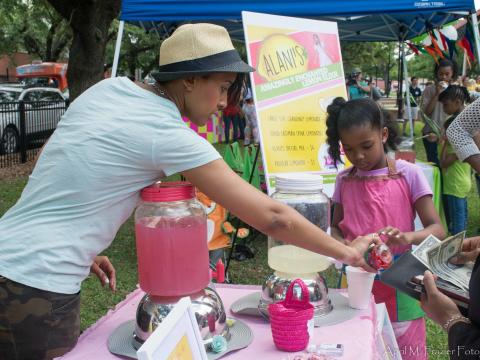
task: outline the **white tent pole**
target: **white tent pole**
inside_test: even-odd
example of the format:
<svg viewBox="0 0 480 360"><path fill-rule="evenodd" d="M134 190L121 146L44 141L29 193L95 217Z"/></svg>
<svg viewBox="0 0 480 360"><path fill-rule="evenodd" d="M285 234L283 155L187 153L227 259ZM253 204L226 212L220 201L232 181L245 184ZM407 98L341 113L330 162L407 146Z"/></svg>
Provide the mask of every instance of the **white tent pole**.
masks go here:
<svg viewBox="0 0 480 360"><path fill-rule="evenodd" d="M406 96L405 97L406 101L405 101L408 118L408 119L410 126L410 138L413 143L414 139L414 127L411 110L410 97L409 83L408 78L407 63L405 53L406 55L406 51L402 51L402 58L404 73L405 88L405 92Z"/></svg>
<svg viewBox="0 0 480 360"><path fill-rule="evenodd" d="M480 38L478 26L478 21L476 12L473 12L471 15L472 24L474 33L476 49L477 51L477 61L480 61Z"/></svg>
<svg viewBox="0 0 480 360"><path fill-rule="evenodd" d="M463 57L462 74L462 78L466 76L467 72L467 55L465 51L464 52Z"/></svg>
<svg viewBox="0 0 480 360"><path fill-rule="evenodd" d="M113 64L112 69L111 77L116 77L118 65L122 38L123 36L124 25L124 21L120 21L118 31L115 49Z"/></svg>

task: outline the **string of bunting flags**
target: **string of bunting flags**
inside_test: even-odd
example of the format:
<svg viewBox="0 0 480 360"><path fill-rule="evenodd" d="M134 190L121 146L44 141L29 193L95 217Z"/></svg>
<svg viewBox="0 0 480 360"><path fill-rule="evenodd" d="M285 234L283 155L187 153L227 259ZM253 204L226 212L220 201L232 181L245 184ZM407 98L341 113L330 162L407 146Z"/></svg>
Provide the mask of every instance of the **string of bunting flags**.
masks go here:
<svg viewBox="0 0 480 360"><path fill-rule="evenodd" d="M472 24L469 20L465 27L465 31L459 40L458 38L459 34L453 26L449 26L440 30L435 29L428 32L427 35L420 45L412 42L406 42L410 50L416 55L428 54L438 63L439 59L446 58L452 59L454 55L458 55L457 45L467 56L467 60L469 67L471 67L471 63L475 61L474 46L474 37Z"/></svg>

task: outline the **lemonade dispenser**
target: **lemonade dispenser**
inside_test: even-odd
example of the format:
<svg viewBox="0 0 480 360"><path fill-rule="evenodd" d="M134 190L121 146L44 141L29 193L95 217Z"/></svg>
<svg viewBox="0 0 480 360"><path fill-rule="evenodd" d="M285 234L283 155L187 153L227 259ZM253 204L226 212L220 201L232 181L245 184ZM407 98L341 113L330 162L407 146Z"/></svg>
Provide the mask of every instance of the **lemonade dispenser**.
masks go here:
<svg viewBox="0 0 480 360"><path fill-rule="evenodd" d="M189 182L159 182L141 190L141 201L135 212L135 229L139 282L141 289L146 293L137 307L135 329L132 339L133 347L137 350L164 319L182 297L187 296L191 297L192 305L202 338L206 340L215 335L229 336L226 324L226 315L222 301L210 283L209 257L207 235L207 219L204 207L196 198L195 188Z"/></svg>
<svg viewBox="0 0 480 360"><path fill-rule="evenodd" d="M323 255L268 237L268 264L275 274L269 275L263 285L262 297L259 306L260 312L265 315L265 310L269 303L276 302L284 299L286 289L292 280L299 278L306 282L310 295L310 301L315 307L315 316L319 317L331 311L332 307L328 295L328 290L324 279L321 273L331 265L330 260ZM314 174L297 173L276 176L276 191L271 197L290 206L296 210L308 220L327 233L330 225L330 200L323 192L323 176Z"/></svg>
<svg viewBox="0 0 480 360"><path fill-rule="evenodd" d="M155 183L141 191L141 202L135 213L135 226L139 281L140 287L147 293L153 296L184 296L200 291L208 285L210 280L207 235L207 223L206 214L202 205L197 201L194 188L191 184L184 182Z"/></svg>

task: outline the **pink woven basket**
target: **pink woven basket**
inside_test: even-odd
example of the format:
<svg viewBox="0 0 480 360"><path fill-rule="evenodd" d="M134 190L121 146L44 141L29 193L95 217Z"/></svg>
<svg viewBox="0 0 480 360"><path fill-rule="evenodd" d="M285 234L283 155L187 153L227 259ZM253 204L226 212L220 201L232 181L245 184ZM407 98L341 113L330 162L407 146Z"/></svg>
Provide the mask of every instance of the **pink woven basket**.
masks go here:
<svg viewBox="0 0 480 360"><path fill-rule="evenodd" d="M313 306L309 301L309 295L308 290L304 282L300 278L292 281L287 290L285 300L269 305L268 309L271 325L272 334L275 345L280 350L292 352L304 350L307 346L309 341L309 336L307 324L309 320L313 318L314 310ZM294 298L293 293L295 284L301 287L302 293L301 299Z"/></svg>

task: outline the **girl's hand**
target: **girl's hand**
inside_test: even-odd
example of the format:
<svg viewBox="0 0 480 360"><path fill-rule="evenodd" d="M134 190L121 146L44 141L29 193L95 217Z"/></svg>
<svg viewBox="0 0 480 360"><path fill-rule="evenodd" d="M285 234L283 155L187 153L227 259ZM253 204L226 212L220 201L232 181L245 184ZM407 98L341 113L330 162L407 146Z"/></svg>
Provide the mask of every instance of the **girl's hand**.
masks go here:
<svg viewBox="0 0 480 360"><path fill-rule="evenodd" d="M391 226L388 226L378 231L378 234L383 236L386 237L386 241L385 241L387 245L409 245L411 244L411 240L407 233L402 232L397 228L395 228Z"/></svg>
<svg viewBox="0 0 480 360"><path fill-rule="evenodd" d="M377 271L366 263L364 255L367 251L372 243L377 244L381 243L381 241L377 234L371 234L364 236L360 236L355 239L348 244L351 247L357 252L357 254L354 261L348 264L355 267L360 267L369 272L377 273Z"/></svg>
<svg viewBox="0 0 480 360"><path fill-rule="evenodd" d="M116 291L116 276L115 269L111 263L107 256L96 256L90 270L91 273L96 275L100 281L103 287L104 286L109 283L109 286L112 291Z"/></svg>
<svg viewBox="0 0 480 360"><path fill-rule="evenodd" d="M447 296L443 294L438 290L434 280L433 274L427 270L424 274L424 281L425 293L422 293L421 298L421 307L428 317L438 324L443 325L455 315L460 315L460 312L456 304Z"/></svg>
<svg viewBox="0 0 480 360"><path fill-rule="evenodd" d="M436 95L440 94L448 85L448 83L444 81L440 81L436 83L435 91L436 89Z"/></svg>

